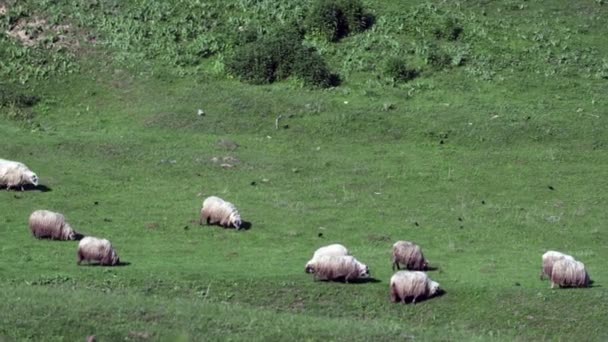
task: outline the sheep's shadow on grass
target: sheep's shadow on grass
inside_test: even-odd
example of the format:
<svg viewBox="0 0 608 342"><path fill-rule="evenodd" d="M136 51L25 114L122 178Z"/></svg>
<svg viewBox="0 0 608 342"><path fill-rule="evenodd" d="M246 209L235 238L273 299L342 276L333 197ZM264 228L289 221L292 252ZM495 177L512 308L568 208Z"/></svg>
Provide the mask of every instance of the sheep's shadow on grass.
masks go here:
<svg viewBox="0 0 608 342"><path fill-rule="evenodd" d="M52 190L53 189L43 184L40 184L36 186L29 184L23 186L24 191L41 192L51 192Z"/></svg>
<svg viewBox="0 0 608 342"><path fill-rule="evenodd" d="M123 267L131 265L131 263L129 262L120 261L118 264L111 266L113 265L103 265L99 263L86 263L84 262L80 264L78 264L78 266L87 267Z"/></svg>
<svg viewBox="0 0 608 342"><path fill-rule="evenodd" d="M232 229L237 231L242 230L246 231L251 229L253 226L253 224L251 222L247 221L242 221L240 229L237 229L231 226L229 227L224 227L218 224L211 224L203 222L201 223L199 222L200 225L206 227L218 227L226 229Z"/></svg>
<svg viewBox="0 0 608 342"><path fill-rule="evenodd" d="M422 298L417 299L415 303L413 303L413 298L406 298L405 303L406 304L414 304L414 305L430 300L444 296L447 292L443 289L439 289L433 296ZM393 302L397 304L400 303L404 303L400 301L396 302Z"/></svg>
<svg viewBox="0 0 608 342"><path fill-rule="evenodd" d="M349 280L347 283L344 278L340 278L332 280L316 279L315 280L315 281L331 283L352 284L357 285L371 283L379 283L382 281L381 280L371 277L369 278L359 279Z"/></svg>
<svg viewBox="0 0 608 342"><path fill-rule="evenodd" d="M251 222L247 221L242 221L242 223L240 229L241 230L246 230L244 231L250 230L253 226L253 224Z"/></svg>
<svg viewBox="0 0 608 342"><path fill-rule="evenodd" d="M37 186L35 186L31 184L25 184L27 185L23 185L23 192L51 192L52 188L42 184L40 184ZM3 189L8 192L9 191L18 193L21 192L21 187L16 187L18 188L13 188L9 189L5 188Z"/></svg>

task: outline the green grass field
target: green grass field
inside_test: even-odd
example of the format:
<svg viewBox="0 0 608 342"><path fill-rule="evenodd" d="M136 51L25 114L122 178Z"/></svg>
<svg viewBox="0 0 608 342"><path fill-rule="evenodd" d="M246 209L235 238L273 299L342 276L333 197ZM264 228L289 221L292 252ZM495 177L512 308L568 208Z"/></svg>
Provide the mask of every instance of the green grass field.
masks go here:
<svg viewBox="0 0 608 342"><path fill-rule="evenodd" d="M266 85L248 85L226 71L238 25L263 33L302 16L312 1L162 1L74 0L59 2L40 0L0 1L0 81L0 158L22 161L40 176L42 187L27 192L0 190L0 341L84 341L89 334L101 341L301 340L608 341L607 202L608 176L608 6L601 0L567 1L362 2L374 18L373 27L331 43L310 32L304 38L340 77L340 86L324 89L307 87L296 77ZM428 273L447 293L412 306L390 303L391 245L399 239L417 242L436 270ZM29 214L38 208L62 212L78 232L110 239L125 265L118 267L77 266L77 242L35 240L26 225ZM374 281L355 284L315 281L303 269L316 248L339 241L369 267ZM541 256L548 249L563 251L584 262L594 283L589 289L550 289L549 282L539 280ZM198 225L202 199L215 194L236 204L251 229L243 231ZM402 58L420 73L412 80L400 81L384 69L386 59ZM9 36L22 20L29 22L45 17L48 24L26 30L37 37L32 47ZM462 28L462 36L452 41L432 32L450 18ZM35 104L19 100L24 96L37 95ZM434 64L436 54L447 57L445 64Z"/></svg>

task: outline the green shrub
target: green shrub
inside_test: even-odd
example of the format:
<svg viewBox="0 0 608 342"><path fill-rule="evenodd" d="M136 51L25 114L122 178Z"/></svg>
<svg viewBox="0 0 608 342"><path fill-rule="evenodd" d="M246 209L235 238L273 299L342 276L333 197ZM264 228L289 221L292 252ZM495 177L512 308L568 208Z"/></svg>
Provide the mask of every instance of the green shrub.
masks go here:
<svg viewBox="0 0 608 342"><path fill-rule="evenodd" d="M303 80L306 85L324 87L336 85L336 77L332 75L326 63L314 48L307 48L302 45L303 39L302 32L296 29L287 29L264 36L257 40L237 46L233 54L226 62L226 68L229 73L237 77L243 81L255 84L267 84L293 76Z"/></svg>
<svg viewBox="0 0 608 342"><path fill-rule="evenodd" d="M339 85L340 80L338 75L332 74L326 63L314 48L308 47L302 47L297 54L293 68L294 74L297 78L302 80L307 86L315 86L325 88Z"/></svg>
<svg viewBox="0 0 608 342"><path fill-rule="evenodd" d="M385 76L390 78L395 82L406 82L411 80L417 77L419 73L416 69L408 67L406 61L402 58L397 57L393 57L386 61L384 70Z"/></svg>
<svg viewBox="0 0 608 342"><path fill-rule="evenodd" d="M325 37L330 41L335 42L352 33L361 32L370 27L373 21L373 17L365 12L362 4L360 0L315 0L306 19L306 26L310 31L319 33Z"/></svg>
<svg viewBox="0 0 608 342"><path fill-rule="evenodd" d="M434 35L439 39L446 39L452 41L458 40L463 32L463 28L462 27L455 18L451 17L446 17L443 21L439 26L434 28L433 31Z"/></svg>
<svg viewBox="0 0 608 342"><path fill-rule="evenodd" d="M0 107L12 107L25 108L34 106L40 99L36 96L23 93L14 89L14 87L9 87L8 85L0 84Z"/></svg>

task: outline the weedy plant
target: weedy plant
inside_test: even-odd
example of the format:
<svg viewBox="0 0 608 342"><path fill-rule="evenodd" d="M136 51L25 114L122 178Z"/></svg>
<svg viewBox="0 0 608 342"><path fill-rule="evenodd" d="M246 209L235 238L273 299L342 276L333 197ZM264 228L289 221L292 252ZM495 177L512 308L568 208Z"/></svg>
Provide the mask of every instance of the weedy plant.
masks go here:
<svg viewBox="0 0 608 342"><path fill-rule="evenodd" d="M373 24L373 16L365 11L361 0L317 0L312 5L306 19L306 25L310 31L315 32L323 36L330 41L335 42L353 33L363 32Z"/></svg>
<svg viewBox="0 0 608 342"><path fill-rule="evenodd" d="M331 73L326 63L313 47L306 47L302 44L303 36L299 30L291 28L287 28L267 34L256 40L237 46L233 54L226 62L227 71L243 81L255 84L267 84L286 79L292 76L302 80L307 86L327 87L336 85L338 78ZM245 40L252 35L245 35Z"/></svg>

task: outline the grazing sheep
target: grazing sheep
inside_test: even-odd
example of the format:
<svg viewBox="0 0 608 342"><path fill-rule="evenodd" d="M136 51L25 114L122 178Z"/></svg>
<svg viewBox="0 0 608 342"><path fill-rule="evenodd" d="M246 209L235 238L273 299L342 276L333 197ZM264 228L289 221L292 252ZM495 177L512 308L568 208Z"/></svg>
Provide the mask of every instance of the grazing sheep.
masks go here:
<svg viewBox="0 0 608 342"><path fill-rule="evenodd" d="M551 288L554 288L556 284L560 287L589 287L590 279L583 263L572 259L563 258L558 260L553 264L553 268L551 274Z"/></svg>
<svg viewBox="0 0 608 342"><path fill-rule="evenodd" d="M101 239L93 237L85 237L79 242L78 251L78 264L80 265L83 260L88 262L95 261L99 262L100 265L108 266L113 266L119 264L120 260L116 252L113 248L110 242L106 239Z"/></svg>
<svg viewBox="0 0 608 342"><path fill-rule="evenodd" d="M311 273L312 269L311 268L312 263L317 259L322 256L326 255L333 256L345 256L350 254L347 248L340 244L332 244L330 245L321 247L315 251L311 260L306 264L305 271L307 273Z"/></svg>
<svg viewBox="0 0 608 342"><path fill-rule="evenodd" d="M391 277L390 284L390 293L392 302L399 302L406 303L406 299L412 299L412 303L416 303L419 298L423 299L432 297L440 291L439 284L428 277L426 273L419 271L398 271Z"/></svg>
<svg viewBox="0 0 608 342"><path fill-rule="evenodd" d="M541 281L545 279L545 276L551 279L552 270L555 262L564 258L570 260L574 261L575 260L572 256L556 251L548 251L542 255L542 265L540 277Z"/></svg>
<svg viewBox="0 0 608 342"><path fill-rule="evenodd" d="M14 188L20 187L22 192L24 190L23 186L27 184L38 185L38 176L33 172L24 164L19 162L2 159L0 159L0 186L6 186L8 191L11 187Z"/></svg>
<svg viewBox="0 0 608 342"><path fill-rule="evenodd" d="M29 216L29 227L33 235L34 236L39 239L70 240L75 240L77 234L66 221L64 215L54 212L46 210L36 210Z"/></svg>
<svg viewBox="0 0 608 342"><path fill-rule="evenodd" d="M222 199L216 196L210 196L204 200L201 212L200 224L215 224L217 223L221 226L227 228L231 226L235 227L238 231L241 228L242 224L241 216L236 208L233 204Z"/></svg>
<svg viewBox="0 0 608 342"><path fill-rule="evenodd" d="M369 278L369 267L349 255L343 256L322 255L310 264L310 273L314 273L314 280L334 280L343 279L347 283L351 280L364 279Z"/></svg>
<svg viewBox="0 0 608 342"><path fill-rule="evenodd" d="M397 241L393 246L392 261L393 263L392 268L394 272L395 269L401 269L399 265L405 265L405 268L409 270L426 270L428 267L428 263L425 259L422 252L420 247L412 242L406 241Z"/></svg>

